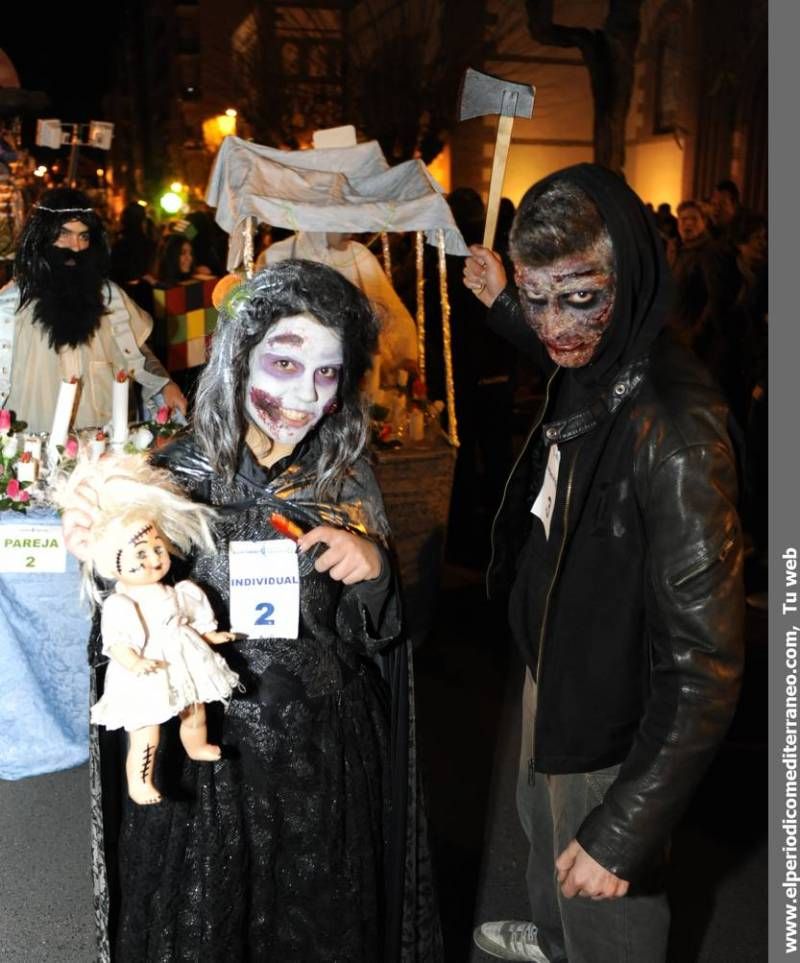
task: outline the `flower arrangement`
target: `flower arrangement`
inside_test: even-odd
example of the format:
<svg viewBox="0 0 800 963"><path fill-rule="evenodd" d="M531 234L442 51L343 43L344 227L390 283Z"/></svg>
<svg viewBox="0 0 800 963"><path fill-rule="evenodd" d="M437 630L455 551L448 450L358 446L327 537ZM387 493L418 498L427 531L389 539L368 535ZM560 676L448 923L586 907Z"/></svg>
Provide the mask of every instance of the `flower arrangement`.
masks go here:
<svg viewBox="0 0 800 963"><path fill-rule="evenodd" d="M157 447L161 447L173 436L182 429L185 425L173 420L171 416L171 408L162 405L157 411L154 418L139 425L132 429L126 449L129 453L146 450L153 444Z"/></svg>
<svg viewBox="0 0 800 963"><path fill-rule="evenodd" d="M70 472L75 468L80 447L79 439L71 434L67 438L63 446L59 445L55 447L59 456L58 465L61 470L66 472Z"/></svg>
<svg viewBox="0 0 800 963"><path fill-rule="evenodd" d="M0 409L0 510L11 510L25 514L30 497L27 490L33 482L21 480L17 477L17 465L31 462L32 456L30 452L20 451L19 442L19 435L27 426L25 422L15 421L8 409Z"/></svg>
<svg viewBox="0 0 800 963"><path fill-rule="evenodd" d="M31 506L50 506L48 486L54 472L70 472L75 466L80 452L86 449L92 458L99 458L113 446L113 424L103 429L86 429L68 434L63 444L48 447L46 435L25 435L26 423L15 419L10 411L0 408L0 511L26 512ZM124 450L129 453L144 451L152 446L160 447L185 426L171 418L171 409L164 406L159 408L152 420L131 427Z"/></svg>

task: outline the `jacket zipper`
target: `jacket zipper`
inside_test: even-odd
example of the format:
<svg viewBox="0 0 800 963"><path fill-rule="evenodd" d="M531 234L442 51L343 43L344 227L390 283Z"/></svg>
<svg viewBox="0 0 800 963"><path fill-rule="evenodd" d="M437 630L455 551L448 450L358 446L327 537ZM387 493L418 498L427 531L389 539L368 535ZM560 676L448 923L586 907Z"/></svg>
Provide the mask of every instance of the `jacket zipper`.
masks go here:
<svg viewBox="0 0 800 963"><path fill-rule="evenodd" d="M718 552L706 556L701 559L685 572L678 578L671 582L673 588L679 588L709 567L715 561L725 562L724 561L735 542L734 536L729 535L723 543Z"/></svg>
<svg viewBox="0 0 800 963"><path fill-rule="evenodd" d="M492 522L490 537L490 557L485 576L485 588L487 599L491 599L489 580L495 557L495 531L497 522L504 505L509 484L527 451L531 439L542 423L548 407L551 386L560 369L556 367L547 382L545 398L538 418L531 428L519 454L513 465L505 483L501 500Z"/></svg>
<svg viewBox="0 0 800 963"><path fill-rule="evenodd" d="M570 467L564 505L562 538L552 578L546 595L539 637L535 684L535 698L533 710L531 754L528 763L528 784L532 787L535 783L536 725L538 710L539 693L541 684L542 665L545 634L552 593L557 580L567 538L570 505L576 464L582 441L576 449Z"/></svg>

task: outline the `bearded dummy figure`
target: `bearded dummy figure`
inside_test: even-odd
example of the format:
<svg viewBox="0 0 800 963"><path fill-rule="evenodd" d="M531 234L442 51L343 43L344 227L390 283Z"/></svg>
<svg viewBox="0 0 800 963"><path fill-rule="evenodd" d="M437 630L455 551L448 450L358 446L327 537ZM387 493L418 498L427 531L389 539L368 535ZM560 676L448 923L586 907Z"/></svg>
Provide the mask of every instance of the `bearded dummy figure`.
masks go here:
<svg viewBox="0 0 800 963"><path fill-rule="evenodd" d="M103 224L84 193L66 187L45 192L30 214L19 241L14 279L0 291L0 406L9 408L28 424L29 431L40 432L50 430L61 380L79 379L79 401L73 424L75 428L102 426L110 420L113 377L118 370L128 371L142 387L144 404L155 404L155 395L163 392L163 403L184 413L187 401L145 343L152 330L152 320L117 285L108 280L109 250Z"/></svg>

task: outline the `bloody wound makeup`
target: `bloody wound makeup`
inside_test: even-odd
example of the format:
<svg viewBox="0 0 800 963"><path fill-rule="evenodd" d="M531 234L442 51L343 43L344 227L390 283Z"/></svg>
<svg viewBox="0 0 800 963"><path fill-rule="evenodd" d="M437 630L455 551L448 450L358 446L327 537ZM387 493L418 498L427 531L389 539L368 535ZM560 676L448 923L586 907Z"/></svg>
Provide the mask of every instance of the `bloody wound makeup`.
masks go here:
<svg viewBox="0 0 800 963"><path fill-rule="evenodd" d="M254 423L275 442L294 446L319 422L323 415L335 410L343 354L340 336L308 315L298 315L279 320L253 350L250 357L250 373L247 385L246 412Z"/></svg>
<svg viewBox="0 0 800 963"><path fill-rule="evenodd" d="M612 261L606 245L599 243L587 251L560 258L548 265L533 267L518 263L514 267L522 309L527 322L534 330L555 363L562 367L577 368L588 364L594 356L603 334L610 324L614 306L615 284Z"/></svg>

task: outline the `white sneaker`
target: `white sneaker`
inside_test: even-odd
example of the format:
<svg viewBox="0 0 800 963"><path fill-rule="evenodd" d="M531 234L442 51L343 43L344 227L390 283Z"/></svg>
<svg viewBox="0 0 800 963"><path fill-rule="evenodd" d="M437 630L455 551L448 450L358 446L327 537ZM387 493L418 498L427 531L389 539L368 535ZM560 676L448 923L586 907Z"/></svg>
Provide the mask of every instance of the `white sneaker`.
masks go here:
<svg viewBox="0 0 800 963"><path fill-rule="evenodd" d="M548 958L541 949L539 945L536 925L530 922L514 921L496 921L482 924L474 929L473 936L474 943L482 950L490 955L504 960L533 961L533 963L550 963Z"/></svg>

